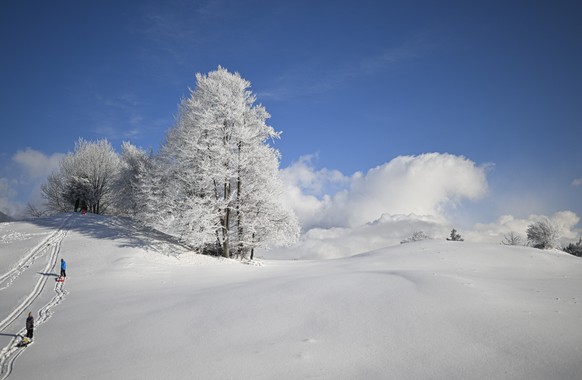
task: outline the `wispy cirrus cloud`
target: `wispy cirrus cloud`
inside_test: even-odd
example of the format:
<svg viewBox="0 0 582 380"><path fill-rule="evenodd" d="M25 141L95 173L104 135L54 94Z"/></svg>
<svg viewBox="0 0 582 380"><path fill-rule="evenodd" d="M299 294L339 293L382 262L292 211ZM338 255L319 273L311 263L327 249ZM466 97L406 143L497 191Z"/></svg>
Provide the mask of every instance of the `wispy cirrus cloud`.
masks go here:
<svg viewBox="0 0 582 380"><path fill-rule="evenodd" d="M258 93L259 98L281 100L291 97L307 94L320 94L340 89L350 82L359 78L372 76L386 71L398 64L421 58L436 48L437 44L428 38L426 34L419 34L413 38L403 42L400 46L381 48L377 52L362 56L354 60L346 60L334 65L330 65L329 61L324 62L328 69L322 71L326 74L315 77L310 72L306 72L304 67L318 66L316 62L312 62L308 65L302 65L288 71L275 80L271 88Z"/></svg>
<svg viewBox="0 0 582 380"><path fill-rule="evenodd" d="M147 107L147 102L142 101L139 96L132 91L120 91L114 94L106 95L101 91L94 90L91 94L92 99L89 106L84 105L87 109L83 114L87 120L89 129L94 133L114 142L130 139L138 139L146 134L149 129L159 125L159 121L155 121L148 119L145 115ZM164 122L164 129L170 124L169 117Z"/></svg>
<svg viewBox="0 0 582 380"><path fill-rule="evenodd" d="M412 39L404 42L400 46L396 47L384 48L378 53L365 56L356 61L348 62L329 71L329 74L314 83L309 89L311 92L320 93L334 90L343 86L350 81L362 77L372 76L385 71L397 64L420 58L435 47L433 43L429 43L427 38L419 35Z"/></svg>
<svg viewBox="0 0 582 380"><path fill-rule="evenodd" d="M194 49L199 48L217 39L221 33L213 26L217 24L217 20L223 20L231 14L230 7L225 0L206 0L198 1L174 0L169 2L148 2L142 8L140 22L134 24L131 29L132 33L143 36L150 43L149 48L162 51L171 56L175 62L183 64L188 62L187 58Z"/></svg>

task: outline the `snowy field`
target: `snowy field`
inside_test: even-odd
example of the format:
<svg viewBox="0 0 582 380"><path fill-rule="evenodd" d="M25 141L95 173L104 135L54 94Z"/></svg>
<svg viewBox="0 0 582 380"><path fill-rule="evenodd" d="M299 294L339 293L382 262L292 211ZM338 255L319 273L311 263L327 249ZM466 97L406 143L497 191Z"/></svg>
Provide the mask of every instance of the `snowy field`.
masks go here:
<svg viewBox="0 0 582 380"><path fill-rule="evenodd" d="M581 379L582 371L582 259L561 252L463 242L428 241L391 247L344 259L315 261L264 260L249 266L236 261L194 255L156 235L136 229L127 220L93 215L66 214L59 217L0 224L0 379L474 379ZM24 349L16 347L29 311L34 313L36 324L34 344ZM55 282L61 257L68 262L68 279L62 287Z"/></svg>

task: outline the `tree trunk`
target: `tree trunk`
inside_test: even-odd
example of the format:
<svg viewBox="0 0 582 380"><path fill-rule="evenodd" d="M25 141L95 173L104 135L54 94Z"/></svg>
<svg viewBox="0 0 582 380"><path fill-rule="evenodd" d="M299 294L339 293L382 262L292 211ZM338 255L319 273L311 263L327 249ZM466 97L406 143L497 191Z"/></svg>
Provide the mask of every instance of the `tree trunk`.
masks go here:
<svg viewBox="0 0 582 380"><path fill-rule="evenodd" d="M250 260L253 260L254 256L254 243L255 233L252 234L252 239L253 245L251 249Z"/></svg>
<svg viewBox="0 0 582 380"><path fill-rule="evenodd" d="M230 258L229 241L229 230L228 230L230 215L230 209L227 207L225 211L225 216L223 220L223 227L222 225L223 230L222 255L227 258Z"/></svg>
<svg viewBox="0 0 582 380"><path fill-rule="evenodd" d="M230 214L230 204L228 203L225 208L224 212L224 216L222 220L223 238L223 242L222 253L225 258L230 258L230 251L229 247L230 241L229 242ZM230 186L227 180L224 185L224 198L225 200L230 198Z"/></svg>
<svg viewBox="0 0 582 380"><path fill-rule="evenodd" d="M243 225L241 207L241 182L242 184L241 176L241 172L240 157L242 144L240 141L238 144L238 152L239 160L237 172L237 208L236 206L237 214L238 239L237 254L242 258L244 246L243 241L243 232L244 234Z"/></svg>

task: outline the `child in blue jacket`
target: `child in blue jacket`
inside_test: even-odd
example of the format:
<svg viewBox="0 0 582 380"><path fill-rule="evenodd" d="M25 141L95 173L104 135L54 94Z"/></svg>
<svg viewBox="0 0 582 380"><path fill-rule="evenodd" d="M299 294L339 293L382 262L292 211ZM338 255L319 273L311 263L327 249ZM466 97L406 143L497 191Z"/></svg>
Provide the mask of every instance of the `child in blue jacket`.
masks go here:
<svg viewBox="0 0 582 380"><path fill-rule="evenodd" d="M61 272L60 276L63 278L67 277L66 276L66 263L64 259L61 259Z"/></svg>

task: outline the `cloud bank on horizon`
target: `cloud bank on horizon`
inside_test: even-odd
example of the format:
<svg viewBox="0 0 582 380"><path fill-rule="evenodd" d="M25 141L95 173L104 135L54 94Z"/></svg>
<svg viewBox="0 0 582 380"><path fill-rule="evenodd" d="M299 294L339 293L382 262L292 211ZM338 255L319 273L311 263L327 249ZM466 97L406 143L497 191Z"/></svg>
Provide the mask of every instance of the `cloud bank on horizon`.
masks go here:
<svg viewBox="0 0 582 380"><path fill-rule="evenodd" d="M428 153L417 156L400 156L365 173L357 172L349 177L335 170L315 170L311 163L311 157L303 157L289 167L282 170L282 175L287 187L289 201L302 221L304 229L315 227L355 227L378 220L384 215L413 215L444 218L447 208L458 206L463 199L478 200L487 193L486 172L490 164L479 167L465 157L448 154ZM335 193L331 195L322 193L328 187L340 186Z"/></svg>
<svg viewBox="0 0 582 380"><path fill-rule="evenodd" d="M365 173L357 172L349 177L336 170L316 169L313 164L314 156L305 156L280 172L287 187L287 201L296 212L303 225L303 234L300 242L293 247L275 249L268 257L322 258L336 258L364 252L399 243L416 231L423 231L433 238L446 238L455 222L449 212L460 207L466 202L478 202L488 194L487 172L495 165L490 163L479 166L466 157L443 153L427 153L416 156L399 156L386 163L371 169ZM525 234L528 225L547 216L530 214L525 219L503 214L493 223L476 223L462 234L470 241L500 243L506 233L515 232L526 241ZM553 214L548 218L559 227L563 238L567 240L576 239L582 231L577 226L580 219L573 211L565 210ZM478 214L472 217L478 219Z"/></svg>

